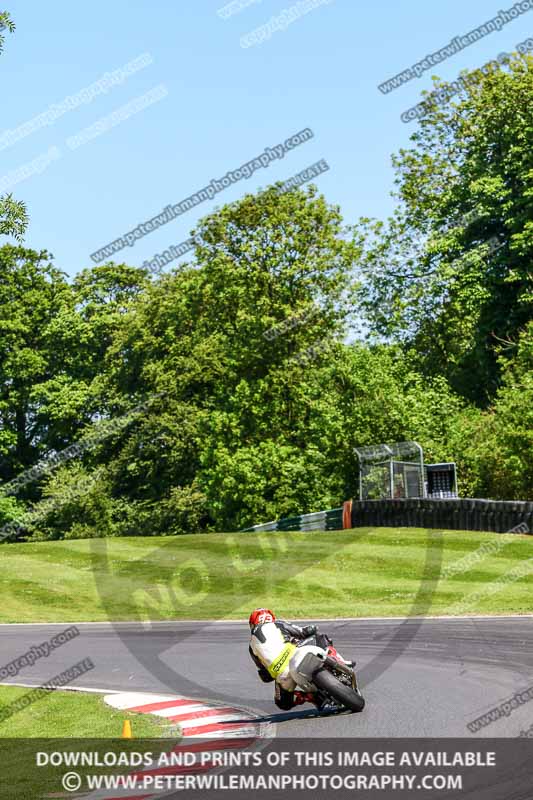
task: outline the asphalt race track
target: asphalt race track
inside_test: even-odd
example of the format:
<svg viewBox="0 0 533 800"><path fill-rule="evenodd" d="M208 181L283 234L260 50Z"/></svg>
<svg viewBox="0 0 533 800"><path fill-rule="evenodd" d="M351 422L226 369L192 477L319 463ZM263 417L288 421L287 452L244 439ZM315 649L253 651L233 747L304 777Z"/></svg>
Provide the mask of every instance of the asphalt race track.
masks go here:
<svg viewBox="0 0 533 800"><path fill-rule="evenodd" d="M248 630L246 622L198 622L79 624L80 635L19 673L11 682L37 686L89 655L96 667L71 685L101 689L174 693L190 697L217 700L247 708L274 724L271 732L279 736L423 736L516 736L533 726L533 699L473 735L465 725L513 695L533 685L533 617L502 618L350 620L322 622L320 628L330 633L341 654L357 659L360 684L367 703L363 713L317 717L309 705L281 714L272 701L272 684L261 684L247 652ZM1 666L65 629L65 624L46 625L0 625L2 648Z"/></svg>

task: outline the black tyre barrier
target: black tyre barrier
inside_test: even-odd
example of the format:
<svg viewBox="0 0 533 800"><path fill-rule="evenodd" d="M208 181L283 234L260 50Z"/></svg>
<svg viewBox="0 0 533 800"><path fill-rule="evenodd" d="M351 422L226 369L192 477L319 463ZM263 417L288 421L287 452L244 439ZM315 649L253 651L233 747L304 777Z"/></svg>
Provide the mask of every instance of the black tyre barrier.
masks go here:
<svg viewBox="0 0 533 800"><path fill-rule="evenodd" d="M519 533L533 533L533 501L501 501L474 499L425 499L368 500L352 502L352 527L410 527L484 531L504 533L520 527Z"/></svg>
<svg viewBox="0 0 533 800"><path fill-rule="evenodd" d="M403 499L352 501L351 510L351 527L408 527L496 532L501 533L510 532L533 534L533 501L501 501L466 498L460 499L413 498ZM316 513L284 518L275 522L258 525L245 530L254 531L343 530L343 507Z"/></svg>

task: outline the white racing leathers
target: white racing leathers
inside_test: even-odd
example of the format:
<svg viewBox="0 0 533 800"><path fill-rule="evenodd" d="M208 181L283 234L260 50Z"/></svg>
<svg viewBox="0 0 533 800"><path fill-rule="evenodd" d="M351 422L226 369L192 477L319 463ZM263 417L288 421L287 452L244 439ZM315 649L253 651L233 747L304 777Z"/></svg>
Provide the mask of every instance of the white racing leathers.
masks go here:
<svg viewBox="0 0 533 800"><path fill-rule="evenodd" d="M250 646L252 653L263 665L273 679L286 691L293 692L298 684L297 665L308 650L316 650L321 649L311 646L307 646L302 649L306 652L298 652L296 645L286 639L290 637L303 638L301 628L281 621L257 625L252 631Z"/></svg>

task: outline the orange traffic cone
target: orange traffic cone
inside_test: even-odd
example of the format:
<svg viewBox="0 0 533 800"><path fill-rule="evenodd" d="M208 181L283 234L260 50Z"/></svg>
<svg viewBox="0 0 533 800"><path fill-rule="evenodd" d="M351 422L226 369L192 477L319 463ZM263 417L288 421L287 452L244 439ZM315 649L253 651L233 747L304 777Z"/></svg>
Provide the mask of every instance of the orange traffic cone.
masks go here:
<svg viewBox="0 0 533 800"><path fill-rule="evenodd" d="M127 739L131 739L133 738L131 722L130 720L124 720L123 725L122 734L122 738Z"/></svg>

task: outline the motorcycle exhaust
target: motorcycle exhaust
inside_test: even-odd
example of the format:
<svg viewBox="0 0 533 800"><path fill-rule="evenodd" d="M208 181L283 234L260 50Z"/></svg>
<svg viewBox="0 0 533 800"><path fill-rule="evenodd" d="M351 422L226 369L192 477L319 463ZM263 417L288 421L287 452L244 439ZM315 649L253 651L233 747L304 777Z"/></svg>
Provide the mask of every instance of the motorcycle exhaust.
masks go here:
<svg viewBox="0 0 533 800"><path fill-rule="evenodd" d="M354 672L354 670L341 662L327 656L325 660L324 666L330 667L351 677Z"/></svg>

